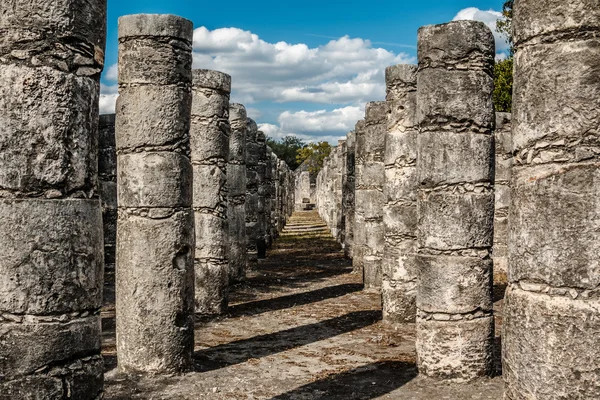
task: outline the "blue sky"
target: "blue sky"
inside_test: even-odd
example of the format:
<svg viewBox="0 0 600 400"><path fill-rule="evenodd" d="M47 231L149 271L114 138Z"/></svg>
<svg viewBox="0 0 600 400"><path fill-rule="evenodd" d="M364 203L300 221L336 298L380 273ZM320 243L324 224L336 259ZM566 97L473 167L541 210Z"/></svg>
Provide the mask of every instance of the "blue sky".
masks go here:
<svg viewBox="0 0 600 400"><path fill-rule="evenodd" d="M194 67L220 70L232 75L232 101L243 103L264 132L276 139L293 133L306 140L328 140L333 143L353 127L355 122L364 115L364 105L367 101L382 100L385 94L384 71L387 65L416 62L416 44L417 30L420 26L446 22L456 19L477 19L493 26L504 1L461 0L381 1L332 0L289 2L254 0L250 1L140 0L108 0L108 28L105 72L102 81L101 112L112 112L116 98L117 24L119 16L137 13L168 13L182 16L194 21ZM505 48L503 38L497 35L497 49L500 54Z"/></svg>

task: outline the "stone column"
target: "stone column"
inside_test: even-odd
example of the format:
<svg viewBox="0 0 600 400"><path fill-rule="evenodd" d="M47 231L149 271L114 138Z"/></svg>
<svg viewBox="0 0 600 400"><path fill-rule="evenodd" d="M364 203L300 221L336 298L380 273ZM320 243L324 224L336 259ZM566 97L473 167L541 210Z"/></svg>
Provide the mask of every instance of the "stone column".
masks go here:
<svg viewBox="0 0 600 400"><path fill-rule="evenodd" d="M246 141L247 121L246 108L240 104L230 104L229 111L229 117L231 128L229 144L229 159L227 172L228 192L228 201L227 216L229 228L229 282L239 282L245 279L246 267L248 261L247 252L246 219L246 191L247 181L246 158Z"/></svg>
<svg viewBox="0 0 600 400"><path fill-rule="evenodd" d="M417 170L419 186L418 201L417 355L419 371L425 375L457 382L468 381L491 372L494 325L492 310L492 264L491 255L494 207L493 172L494 154L493 135L495 116L492 102L494 53L494 39L490 30L482 22L459 21L441 25L427 26L420 29L418 35L419 70L418 74L417 117L419 125Z"/></svg>
<svg viewBox="0 0 600 400"><path fill-rule="evenodd" d="M268 189L267 180L267 152L266 137L263 131L258 131L256 135L256 139L258 154L257 174L258 184L257 186L258 190L257 225L257 254L259 259L263 259L266 258L267 243L266 237L267 225L267 193Z"/></svg>
<svg viewBox="0 0 600 400"><path fill-rule="evenodd" d="M384 320L393 323L415 322L416 312L416 285L417 275L416 258L417 244L416 235L417 213L417 138L418 128L416 122L417 66L411 65L397 65L386 69L387 100L389 109L387 133L385 139L385 175L384 192L385 202L383 216L385 239L384 257L382 262L383 274L382 295Z"/></svg>
<svg viewBox="0 0 600 400"><path fill-rule="evenodd" d="M102 217L97 184L98 117L99 78L103 68L106 21L106 2L97 0L74 6L59 2L0 1L0 397L8 399L61 399L68 390L74 398L100 399L103 387L103 363L100 354L100 309L102 302L103 272Z"/></svg>
<svg viewBox="0 0 600 400"><path fill-rule="evenodd" d="M248 269L254 269L258 261L258 237L259 233L258 220L258 170L259 148L257 141L257 136L258 132L256 122L249 118L247 120L246 140L247 150L246 157L247 177L246 200L245 206L246 212L247 256L248 254Z"/></svg>
<svg viewBox="0 0 600 400"><path fill-rule="evenodd" d="M364 256L366 243L365 220L364 214L365 214L363 197L362 192L364 188L362 184L363 180L362 177L365 165L365 154L364 150L365 140L365 124L364 120L359 120L355 126L356 145L355 146L355 208L353 225L354 239L352 253L353 272L362 276L364 272Z"/></svg>
<svg viewBox="0 0 600 400"><path fill-rule="evenodd" d="M515 3L514 26L516 48L513 107L513 165L509 250L509 286L504 303L503 360L507 399L600 399L600 263L600 10L597 1L589 0L536 2L531 0L520 0Z"/></svg>
<svg viewBox="0 0 600 400"><path fill-rule="evenodd" d="M386 102L371 102L366 105L364 134L357 150L360 158L364 160L360 177L356 182L359 189L355 200L363 212L364 223L365 241L363 257L364 269L363 275L365 288L380 290L382 283L382 260L384 247L383 207L384 203L383 189L385 172L384 160L385 135L387 128L387 107Z"/></svg>
<svg viewBox="0 0 600 400"><path fill-rule="evenodd" d="M117 160L115 134L115 114L101 115L99 121L98 177L99 191L101 201L104 238L105 281L114 284L116 240L117 212Z"/></svg>
<svg viewBox="0 0 600 400"><path fill-rule="evenodd" d="M193 202L196 236L194 268L195 272L195 312L201 314L221 314L226 311L228 300L229 278L228 243L229 235L227 216L227 162L229 155L230 128L229 119L229 96L231 89L231 76L217 71L197 69L192 71L193 78L190 141L193 170L194 188Z"/></svg>
<svg viewBox="0 0 600 400"><path fill-rule="evenodd" d="M189 147L190 115L191 106L192 22L175 16L141 14L121 17L119 21L119 93L116 122L119 214L117 236L117 257L116 278L117 352L119 368L126 371L161 373L181 372L191 368L194 342L194 226L192 206L192 170Z"/></svg>
<svg viewBox="0 0 600 400"><path fill-rule="evenodd" d="M265 166L265 179L264 183L265 187L264 191L265 191L265 246L270 249L273 240L272 229L271 212L273 205L273 158L272 160L273 154L272 149L264 143L266 147Z"/></svg>
<svg viewBox="0 0 600 400"><path fill-rule="evenodd" d="M344 247L345 257L352 259L353 257L354 235L354 210L355 188L355 159L356 137L355 132L352 131L347 134L346 145L346 156L345 173L343 179L343 212L345 224Z"/></svg>
<svg viewBox="0 0 600 400"><path fill-rule="evenodd" d="M511 113L496 113L495 146L495 203L494 226L493 258L494 270L494 275L499 277L502 281L506 280L508 257L508 217L510 202L510 182L512 166L512 146Z"/></svg>

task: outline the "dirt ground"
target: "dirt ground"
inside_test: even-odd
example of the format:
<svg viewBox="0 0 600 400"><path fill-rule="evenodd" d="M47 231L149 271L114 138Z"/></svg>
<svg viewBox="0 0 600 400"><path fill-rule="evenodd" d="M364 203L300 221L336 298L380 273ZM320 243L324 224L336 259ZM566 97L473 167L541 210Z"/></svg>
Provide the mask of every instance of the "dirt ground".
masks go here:
<svg viewBox="0 0 600 400"><path fill-rule="evenodd" d="M196 325L195 371L181 376L133 376L119 373L116 368L114 328L114 289L107 285L106 296L107 304L103 311L103 351L106 367L106 399L270 399L276 400L325 399L459 399L496 400L502 398L503 386L501 377L488 378L466 385L449 385L417 376L415 361L415 328L413 323L395 328L381 322L380 295L363 291L360 277L351 273L351 262L344 258L342 249L331 237L326 227L314 211L295 213L285 230L256 270L249 273L246 281L232 289L229 314L214 318L199 318ZM497 300L502 299L503 287L496 287Z"/></svg>

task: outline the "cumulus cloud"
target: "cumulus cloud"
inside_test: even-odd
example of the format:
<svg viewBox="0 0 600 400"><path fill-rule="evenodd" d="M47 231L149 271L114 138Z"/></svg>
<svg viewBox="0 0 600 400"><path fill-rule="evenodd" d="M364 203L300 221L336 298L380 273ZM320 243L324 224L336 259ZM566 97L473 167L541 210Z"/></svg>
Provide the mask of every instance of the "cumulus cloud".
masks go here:
<svg viewBox="0 0 600 400"><path fill-rule="evenodd" d="M278 125L266 123L258 126L267 136L276 139L280 139L290 135L294 135L307 142L326 141L335 146L338 140L345 138L345 134L354 128L356 122L360 119L364 117L364 107L348 106L329 111L325 110L310 111L312 112L302 110L293 112L287 111L280 114L278 118Z"/></svg>
<svg viewBox="0 0 600 400"><path fill-rule="evenodd" d="M115 113L116 101L118 97L118 85L109 85L101 84L100 93L100 114L111 114Z"/></svg>
<svg viewBox="0 0 600 400"><path fill-rule="evenodd" d="M496 22L504 18L501 12L492 10L485 11L474 7L470 7L459 11L453 20L455 21L460 20L471 20L483 22L490 28L494 35L496 44L496 52L500 54L505 53L509 50L509 47L506 35L496 31Z"/></svg>
<svg viewBox="0 0 600 400"><path fill-rule="evenodd" d="M268 136L278 139L293 134L308 142L326 140L335 145L364 115L364 104L369 101L382 100L385 96L385 70L387 66L403 63L415 63L416 59L403 52L397 53L376 46L368 40L346 36L331 40L319 47L310 47L303 43L268 42L251 32L236 28L223 28L211 30L201 26L194 31L193 51L194 67L224 71L232 76L232 92L231 101L246 104L249 116L258 120L264 114L251 105L258 102L287 103L313 103L330 105L329 110L309 111L299 111L297 107L279 114L277 123L263 123L259 126ZM117 90L116 85L102 85L101 96L101 109L103 113L114 112ZM108 67L104 77L106 81L117 82L117 65Z"/></svg>
<svg viewBox="0 0 600 400"><path fill-rule="evenodd" d="M284 42L270 43L263 40L256 34L236 28L225 28L209 30L203 26L194 31L194 67L219 70L230 74L233 79L233 89L232 98L236 101L248 104L260 101L285 102L295 102L299 101L328 104L358 104L384 96L385 89L383 75L386 66L402 63L413 63L417 60L404 53L397 54L382 48L375 47L370 41L346 36L330 41L324 45L312 48L303 43L293 44Z"/></svg>

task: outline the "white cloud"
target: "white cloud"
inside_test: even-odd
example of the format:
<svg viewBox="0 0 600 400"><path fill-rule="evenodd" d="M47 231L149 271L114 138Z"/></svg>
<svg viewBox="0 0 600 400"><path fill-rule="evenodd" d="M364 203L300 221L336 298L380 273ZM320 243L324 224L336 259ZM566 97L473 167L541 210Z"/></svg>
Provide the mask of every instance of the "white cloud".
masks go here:
<svg viewBox="0 0 600 400"><path fill-rule="evenodd" d="M270 124L260 124L259 128L268 136L275 139L280 139L290 135L294 135L307 142L326 141L335 146L338 140L345 138L345 134L353 129L357 121L364 117L364 107L348 106L342 108L338 108L331 111L324 110L312 111L298 111L294 112L286 111L280 114L278 121L278 125Z"/></svg>
<svg viewBox="0 0 600 400"><path fill-rule="evenodd" d="M107 85L101 84L100 93L100 114L111 114L115 113L116 101L118 97L118 85Z"/></svg>
<svg viewBox="0 0 600 400"><path fill-rule="evenodd" d="M279 116L278 121L283 131L295 131L303 133L331 133L346 132L350 131L358 120L364 117L364 108L352 106L335 109L331 111L321 110L312 112L302 111L293 112L285 111Z"/></svg>
<svg viewBox="0 0 600 400"><path fill-rule="evenodd" d="M232 100L248 104L260 101L287 102L299 101L328 104L359 104L372 100L383 98L385 93L384 72L386 66L402 63L414 63L416 60L405 53L396 54L385 49L375 47L367 40L345 36L318 47L311 48L304 44L290 44L285 42L271 43L262 40L256 34L236 28L222 28L211 31L203 26L194 31L194 67L219 70L231 75L233 89Z"/></svg>
<svg viewBox="0 0 600 400"><path fill-rule="evenodd" d="M496 53L504 53L508 51L509 47L506 35L496 31L496 22L499 20L504 18L501 12L492 10L485 11L474 7L469 7L458 12L452 21L463 20L471 20L483 22L490 28L494 35L496 44Z"/></svg>

